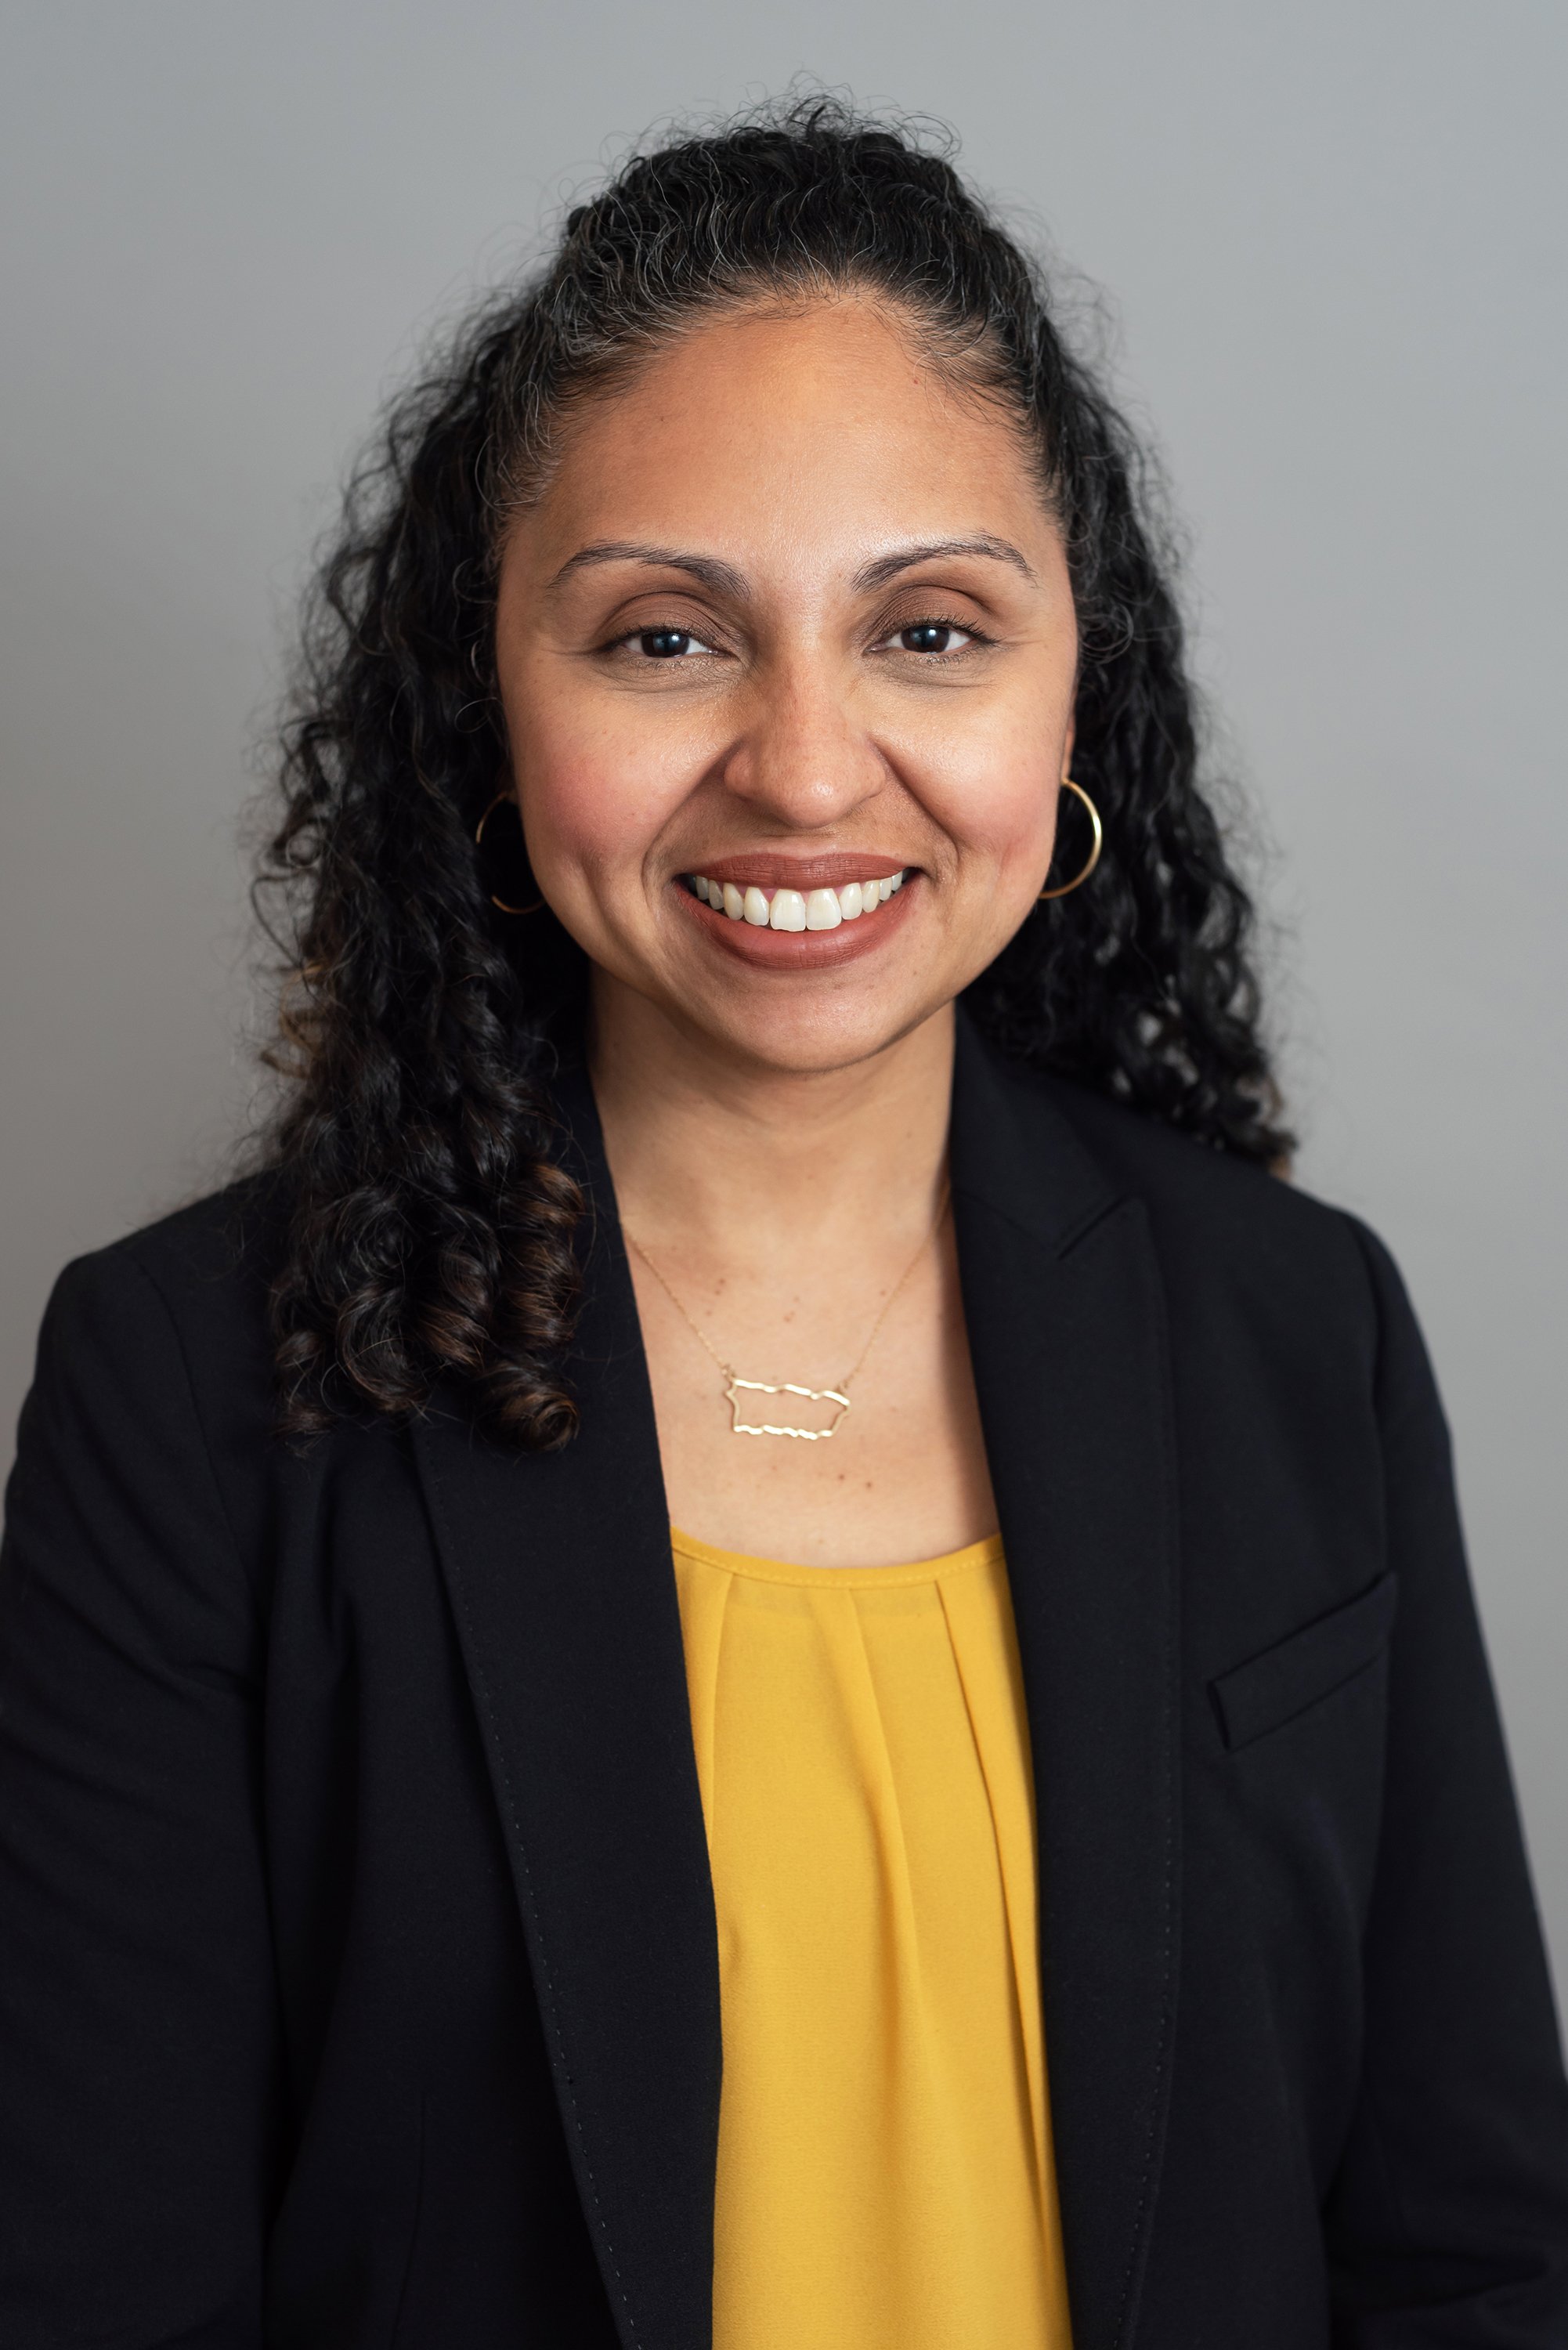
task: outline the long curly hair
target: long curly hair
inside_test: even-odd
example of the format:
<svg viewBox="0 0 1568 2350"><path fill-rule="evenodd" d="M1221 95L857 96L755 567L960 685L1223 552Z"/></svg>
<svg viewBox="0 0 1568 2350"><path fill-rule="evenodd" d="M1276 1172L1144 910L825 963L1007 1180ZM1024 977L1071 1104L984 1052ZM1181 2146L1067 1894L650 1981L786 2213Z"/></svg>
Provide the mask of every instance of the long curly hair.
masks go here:
<svg viewBox="0 0 1568 2350"><path fill-rule="evenodd" d="M298 687L283 740L283 816L265 852L264 917L289 962L271 1062L286 1081L267 1146L288 1201L288 1238L271 1298L283 1431L305 1438L347 1410L406 1414L452 1383L501 1438L524 1449L559 1446L576 1422L562 1371L576 1302L582 1195L563 1162L549 1094L556 1038L583 990L585 960L549 912L511 922L492 905L528 881L499 886L474 833L507 774L492 650L498 546L508 518L540 488L572 403L603 395L705 312L758 298L862 290L898 305L933 358L1006 401L1027 434L1067 549L1081 640L1074 767L1104 817L1105 853L1085 888L1038 908L969 993L978 1020L1006 1052L1101 1090L1221 1151L1271 1164L1286 1150L1250 955L1252 911L1198 778L1197 729L1168 548L1150 513L1149 469L1134 435L1055 318L1044 273L961 180L943 144L821 99L793 102L633 157L597 197L570 212L554 257L528 282L486 299L450 341L441 363L394 400L375 448L356 473L309 606Z"/></svg>

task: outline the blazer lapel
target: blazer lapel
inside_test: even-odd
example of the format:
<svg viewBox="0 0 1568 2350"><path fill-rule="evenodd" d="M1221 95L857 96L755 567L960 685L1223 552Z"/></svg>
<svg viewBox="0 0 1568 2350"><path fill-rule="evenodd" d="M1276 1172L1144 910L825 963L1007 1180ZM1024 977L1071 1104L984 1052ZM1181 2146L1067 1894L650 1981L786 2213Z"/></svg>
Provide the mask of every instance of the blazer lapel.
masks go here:
<svg viewBox="0 0 1568 2350"><path fill-rule="evenodd" d="M581 1406L581 1430L559 1455L511 1456L475 1433L461 1414L431 1415L416 1427L415 1445L505 1835L571 2156L612 2308L628 2350L701 2350L711 2340L712 2220L721 2069L718 1948L656 1430L638 1320L590 1091L580 1073L564 1080L560 1099L595 1220L570 1376Z"/></svg>
<svg viewBox="0 0 1568 2350"><path fill-rule="evenodd" d="M1142 1203L1111 1190L1041 1084L1004 1070L961 1019L952 1129L953 1199L968 1329L1018 1629L1033 1756L1041 1862L1041 1951L1046 2056L1075 2350L1129 2350L1158 2175L1174 2028L1178 1911L1177 1503L1160 1280Z"/></svg>

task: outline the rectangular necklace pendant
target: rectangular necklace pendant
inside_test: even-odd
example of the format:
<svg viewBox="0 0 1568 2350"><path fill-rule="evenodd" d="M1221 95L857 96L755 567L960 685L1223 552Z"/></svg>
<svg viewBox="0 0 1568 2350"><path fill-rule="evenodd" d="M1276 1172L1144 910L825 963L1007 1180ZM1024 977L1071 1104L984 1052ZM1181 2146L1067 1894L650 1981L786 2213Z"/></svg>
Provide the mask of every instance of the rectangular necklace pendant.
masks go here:
<svg viewBox="0 0 1568 2350"><path fill-rule="evenodd" d="M742 1378L732 1373L724 1393L732 1409L732 1433L736 1435L766 1436L817 1442L834 1435L852 1406L846 1394L834 1389L818 1390L793 1383L772 1384ZM786 1395L834 1406L835 1409L828 1426L811 1428L763 1421L756 1422L742 1417L742 1411L753 1408L743 1405L741 1391L767 1396Z"/></svg>

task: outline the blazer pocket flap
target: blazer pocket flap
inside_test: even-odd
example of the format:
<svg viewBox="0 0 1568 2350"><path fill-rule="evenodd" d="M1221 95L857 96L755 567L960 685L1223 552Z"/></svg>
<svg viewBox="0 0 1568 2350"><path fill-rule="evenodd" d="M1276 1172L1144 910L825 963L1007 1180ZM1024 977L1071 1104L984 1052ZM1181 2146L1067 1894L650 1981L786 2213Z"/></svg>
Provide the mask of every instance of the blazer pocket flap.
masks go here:
<svg viewBox="0 0 1568 2350"><path fill-rule="evenodd" d="M1355 1598L1294 1632L1272 1647L1214 1679L1210 1687L1226 1746L1234 1751L1281 1726L1354 1677L1375 1659L1386 1643L1395 1614L1397 1577L1391 1571Z"/></svg>

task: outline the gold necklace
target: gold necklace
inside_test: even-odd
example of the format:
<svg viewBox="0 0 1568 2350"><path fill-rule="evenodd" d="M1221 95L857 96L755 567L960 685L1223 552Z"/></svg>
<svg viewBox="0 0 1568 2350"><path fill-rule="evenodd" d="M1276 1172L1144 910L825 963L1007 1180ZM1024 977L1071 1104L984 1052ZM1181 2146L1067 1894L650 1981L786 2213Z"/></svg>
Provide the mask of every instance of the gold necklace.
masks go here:
<svg viewBox="0 0 1568 2350"><path fill-rule="evenodd" d="M791 1382L772 1383L743 1378L719 1354L652 1258L623 1225L623 1236L663 1289L692 1333L726 1378L724 1396L732 1409L732 1434L778 1437L815 1442L834 1435L853 1406L847 1389L863 1367L892 1306L939 1232L949 1203L950 1190L944 1185L934 1221L881 1308L858 1358L836 1387L820 1390ZM743 1394L754 1393L769 1396L784 1395L829 1403L836 1408L831 1424L822 1430L742 1419Z"/></svg>

